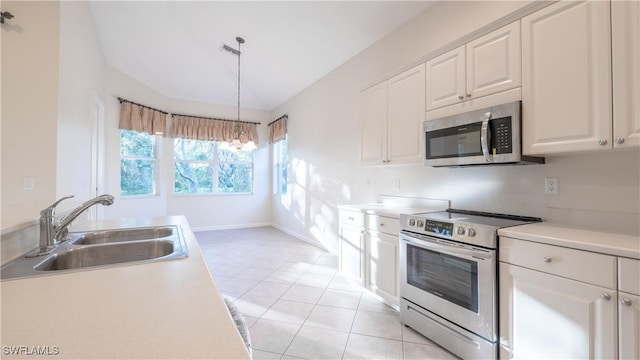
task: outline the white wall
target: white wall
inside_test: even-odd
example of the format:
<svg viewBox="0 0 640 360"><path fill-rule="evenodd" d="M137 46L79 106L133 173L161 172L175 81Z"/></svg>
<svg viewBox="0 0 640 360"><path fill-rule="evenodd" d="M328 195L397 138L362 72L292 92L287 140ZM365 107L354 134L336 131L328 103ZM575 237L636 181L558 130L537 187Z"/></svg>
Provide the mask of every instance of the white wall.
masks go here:
<svg viewBox="0 0 640 360"><path fill-rule="evenodd" d="M2 1L2 11L9 11L16 16L1 26L2 38L1 101L2 105L1 164L1 213L2 229L38 218L40 210L56 198L56 141L58 109L59 21L60 6L58 2ZM23 178L34 178L34 190L23 190Z"/></svg>
<svg viewBox="0 0 640 360"><path fill-rule="evenodd" d="M69 195L75 195L75 199L60 204L68 206L82 202L92 197L90 190L91 183L92 127L91 117L92 101L93 96L104 97L103 71L105 63L92 15L87 2L60 2L60 46L58 96L57 170L56 193L58 198Z"/></svg>
<svg viewBox="0 0 640 360"><path fill-rule="evenodd" d="M358 97L360 91L417 63L440 48L527 5L523 2L439 2L396 31L364 51L275 110L273 116L289 113L290 186L288 194L273 199L273 222L276 226L321 244L335 251L337 244L337 204L375 201L378 194L450 199L453 207L535 216L554 221L639 233L640 162L638 151L598 153L547 158L547 165L479 168L437 169L420 165L365 167L359 164L359 140ZM544 177L558 177L560 192L557 196L545 195L543 189ZM401 190L394 190L393 183L398 178Z"/></svg>

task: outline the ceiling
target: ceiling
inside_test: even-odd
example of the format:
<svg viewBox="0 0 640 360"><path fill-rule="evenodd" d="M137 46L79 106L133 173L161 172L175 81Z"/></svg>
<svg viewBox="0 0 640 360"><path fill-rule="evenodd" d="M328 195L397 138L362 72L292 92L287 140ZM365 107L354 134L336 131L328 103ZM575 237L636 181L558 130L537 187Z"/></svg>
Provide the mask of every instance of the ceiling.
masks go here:
<svg viewBox="0 0 640 360"><path fill-rule="evenodd" d="M237 49L236 36L242 36L246 41L241 48L241 107L265 110L272 110L426 9L432 2L424 1L256 1L91 1L90 5L106 62L110 65L165 96L171 98L233 106L237 106L237 57L221 49L224 44Z"/></svg>

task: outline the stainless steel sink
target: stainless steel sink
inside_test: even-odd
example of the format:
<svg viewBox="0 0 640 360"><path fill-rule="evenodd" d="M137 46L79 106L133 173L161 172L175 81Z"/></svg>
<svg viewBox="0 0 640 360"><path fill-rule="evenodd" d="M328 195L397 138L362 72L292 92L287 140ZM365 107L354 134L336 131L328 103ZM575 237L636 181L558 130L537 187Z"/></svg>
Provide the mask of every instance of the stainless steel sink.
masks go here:
<svg viewBox="0 0 640 360"><path fill-rule="evenodd" d="M110 230L81 233L71 234L73 244L78 245L100 244L109 243L124 242L140 240L164 238L170 236L175 235L176 227L165 226L167 227L156 227L140 228L117 230Z"/></svg>
<svg viewBox="0 0 640 360"><path fill-rule="evenodd" d="M100 246L93 246L72 248L58 252L48 257L33 269L40 271L49 271L64 270L116 264L155 259L175 253L174 242L163 240L149 240L147 241L139 241Z"/></svg>
<svg viewBox="0 0 640 360"><path fill-rule="evenodd" d="M48 275L74 271L83 271L108 267L148 263L152 262L173 260L188 257L188 250L181 229L177 226L160 226L152 227L105 230L69 233L69 240L53 250L51 254L44 257L21 257L7 264L0 269L0 275L2 280L27 277Z"/></svg>

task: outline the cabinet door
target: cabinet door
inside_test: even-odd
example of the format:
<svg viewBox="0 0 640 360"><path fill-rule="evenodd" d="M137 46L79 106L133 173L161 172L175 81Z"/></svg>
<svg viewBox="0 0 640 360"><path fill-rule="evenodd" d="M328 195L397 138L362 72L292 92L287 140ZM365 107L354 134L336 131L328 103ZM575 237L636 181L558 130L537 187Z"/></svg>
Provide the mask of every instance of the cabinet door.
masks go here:
<svg viewBox="0 0 640 360"><path fill-rule="evenodd" d="M340 226L340 245L339 260L340 270L343 275L349 279L362 286L364 285L364 229L347 226Z"/></svg>
<svg viewBox="0 0 640 360"><path fill-rule="evenodd" d="M387 144L386 140L387 136L387 83L383 82L360 93L360 116L361 138L361 146L360 150L361 156L361 162L371 164L381 164L386 160Z"/></svg>
<svg viewBox="0 0 640 360"><path fill-rule="evenodd" d="M388 133L387 160L392 163L420 162L422 158L422 124L425 118L425 65L421 64L388 80L388 102L387 129Z"/></svg>
<svg viewBox="0 0 640 360"><path fill-rule="evenodd" d="M559 359L574 359L615 358L617 354L616 322L617 314L617 296L616 291L500 262L499 266L500 288L500 358Z"/></svg>
<svg viewBox="0 0 640 360"><path fill-rule="evenodd" d="M602 1L577 2L571 1L560 1L522 19L522 72L523 154L547 154L611 148L612 109L611 100L611 52L610 29L610 3Z"/></svg>
<svg viewBox="0 0 640 360"><path fill-rule="evenodd" d="M467 99L480 97L521 86L521 59L520 22L517 21L468 43L466 47L466 75L467 79L466 94Z"/></svg>
<svg viewBox="0 0 640 360"><path fill-rule="evenodd" d="M640 359L640 296L639 296L621 292L619 294L620 301L619 310L619 351L620 359Z"/></svg>
<svg viewBox="0 0 640 360"><path fill-rule="evenodd" d="M613 93L613 133L614 147L640 147L640 7L640 1L612 1L611 7L612 25Z"/></svg>
<svg viewBox="0 0 640 360"><path fill-rule="evenodd" d="M464 101L465 97L466 82L465 67L465 46L462 46L426 62L426 109L430 110Z"/></svg>
<svg viewBox="0 0 640 360"><path fill-rule="evenodd" d="M366 287L373 292L382 297L392 305L399 305L398 288L398 237L378 232L373 231L368 233L367 238L367 254L366 258L367 270L367 282Z"/></svg>

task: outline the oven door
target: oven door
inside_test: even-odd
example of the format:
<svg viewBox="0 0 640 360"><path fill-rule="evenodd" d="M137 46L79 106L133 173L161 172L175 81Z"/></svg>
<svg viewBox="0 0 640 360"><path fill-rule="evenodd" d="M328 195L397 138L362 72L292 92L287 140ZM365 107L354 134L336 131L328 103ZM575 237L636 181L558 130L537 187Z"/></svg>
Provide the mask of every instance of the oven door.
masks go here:
<svg viewBox="0 0 640 360"><path fill-rule="evenodd" d="M400 296L416 304L433 313L492 342L497 341L496 300L496 250L489 250L418 234L408 234L402 230L400 234Z"/></svg>

